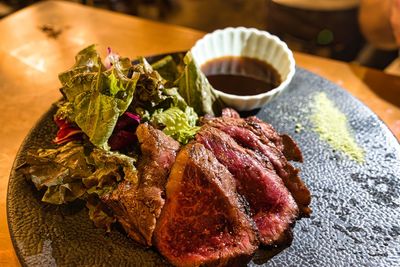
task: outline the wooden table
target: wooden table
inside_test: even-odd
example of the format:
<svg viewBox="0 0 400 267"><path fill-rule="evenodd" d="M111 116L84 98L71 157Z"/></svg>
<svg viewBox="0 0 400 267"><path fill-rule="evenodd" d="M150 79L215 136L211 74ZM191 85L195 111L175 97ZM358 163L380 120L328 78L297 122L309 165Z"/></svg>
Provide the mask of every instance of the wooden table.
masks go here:
<svg viewBox="0 0 400 267"><path fill-rule="evenodd" d="M6 219L6 194L9 173L15 156L22 141L36 121L59 97L57 74L73 64L75 53L89 44L96 43L103 52L109 46L123 55L136 56L178 51L189 49L205 33L185 28L162 24L66 2L41 2L18 12L0 21L0 31L2 35L0 45L0 90L1 94L0 117L0 244L0 266L18 266L18 261L14 252L8 231ZM298 65L314 72L342 86L366 104L385 121L399 139L400 137L400 78L387 75L381 72L349 64L297 53L295 57Z"/></svg>

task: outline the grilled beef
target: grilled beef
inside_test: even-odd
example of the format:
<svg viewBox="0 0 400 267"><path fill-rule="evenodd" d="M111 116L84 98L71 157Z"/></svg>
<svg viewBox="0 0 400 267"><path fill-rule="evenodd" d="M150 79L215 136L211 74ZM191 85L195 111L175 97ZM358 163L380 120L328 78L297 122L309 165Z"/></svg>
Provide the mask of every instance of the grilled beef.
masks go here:
<svg viewBox="0 0 400 267"><path fill-rule="evenodd" d="M290 159L299 161L303 160L300 150L294 141L289 136L285 135L279 136L272 127L272 126L255 117L250 117L245 119L251 127L249 127L260 139L264 144L270 147L274 147L271 143L275 144L276 148L275 152L280 153L279 159L282 162L278 163L269 158L274 165L277 172L280 176L298 204L301 216L307 217L311 214L311 210L309 207L311 200L311 196L310 192L298 174L300 171L288 162ZM276 133L270 138L271 128Z"/></svg>
<svg viewBox="0 0 400 267"><path fill-rule="evenodd" d="M138 174L139 180L138 184L132 184L126 180L120 183L117 188L111 193L102 197L102 201L110 208L112 209L118 220L131 238L145 246L151 246L153 233L157 219L165 202L164 198L166 181L173 163L175 162L176 154L179 148L179 143L167 136L162 132L147 124L142 124L138 126L136 133L141 146L142 155L138 165Z"/></svg>
<svg viewBox="0 0 400 267"><path fill-rule="evenodd" d="M138 166L139 184L131 184L127 180L120 183L117 189L102 199L114 212L118 220L133 239L146 246L155 245L162 255L176 266L244 266L251 258L260 243L267 246L288 245L292 238L291 226L299 216L309 216L310 193L298 175L299 170L292 166L287 160L302 161L301 151L293 140L288 136L279 134L268 124L255 117L241 118L237 112L226 108L220 118L206 117L202 119L203 126L192 142L182 148L178 155L179 144L161 132L146 124L139 125L137 133L142 153Z"/></svg>
<svg viewBox="0 0 400 267"><path fill-rule="evenodd" d="M272 126L262 121L255 117L251 117L246 119L241 119L234 116L227 116L220 118L213 118L203 121L209 125L219 129L231 136L238 143L242 146L250 149L256 152L256 158L261 159L268 169L272 166L276 172L282 179L296 201L299 207L302 216L307 217L311 212L309 206L311 199L310 192L298 175L299 170L293 167L288 161L288 159L302 161L302 155L300 150L294 141L289 136L285 135L279 136Z"/></svg>
<svg viewBox="0 0 400 267"><path fill-rule="evenodd" d="M222 117L231 118L240 118L240 117L239 113L235 110L230 108L224 108L222 111Z"/></svg>
<svg viewBox="0 0 400 267"><path fill-rule="evenodd" d="M231 137L219 129L206 125L196 134L196 140L201 143L215 155L219 162L223 164L236 179L236 184L237 192L246 198L249 204L251 217L255 222L258 228L260 241L265 245L272 245L287 242L288 231L298 215L298 207L292 196L284 185L281 179L273 169L265 167L264 164L257 160L258 156L254 151L242 147Z"/></svg>
<svg viewBox="0 0 400 267"><path fill-rule="evenodd" d="M257 234L253 223L245 213L235 190L235 180L225 167L219 163L215 156L202 145L197 143L190 143L179 152L170 174L166 192L167 196L166 203L158 220L154 236L156 247L170 262L177 266L239 266L247 263L258 246Z"/></svg>
<svg viewBox="0 0 400 267"><path fill-rule="evenodd" d="M283 153L287 160L292 160L298 162L303 162L303 157L300 149L293 139L289 136L285 134L280 135L280 136L282 139L283 149L282 153Z"/></svg>

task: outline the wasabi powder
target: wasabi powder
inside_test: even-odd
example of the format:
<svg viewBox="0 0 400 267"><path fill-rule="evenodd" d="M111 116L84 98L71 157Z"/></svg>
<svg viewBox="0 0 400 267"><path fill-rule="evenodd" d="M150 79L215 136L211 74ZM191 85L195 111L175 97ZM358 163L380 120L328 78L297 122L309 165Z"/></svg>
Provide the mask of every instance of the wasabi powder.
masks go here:
<svg viewBox="0 0 400 267"><path fill-rule="evenodd" d="M314 112L311 118L314 125L314 129L319 135L321 139L329 143L329 145L334 149L343 152L352 159L360 163L364 162L364 150L358 146L351 132L350 133L348 122L346 117L334 104L331 100L329 100L325 93L319 93L314 96L314 102L313 104Z"/></svg>

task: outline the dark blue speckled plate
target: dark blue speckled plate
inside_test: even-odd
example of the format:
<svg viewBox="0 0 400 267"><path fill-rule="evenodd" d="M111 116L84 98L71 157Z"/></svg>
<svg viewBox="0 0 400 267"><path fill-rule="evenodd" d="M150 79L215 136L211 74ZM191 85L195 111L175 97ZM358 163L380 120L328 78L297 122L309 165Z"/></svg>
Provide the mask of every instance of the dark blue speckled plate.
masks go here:
<svg viewBox="0 0 400 267"><path fill-rule="evenodd" d="M400 266L400 147L398 141L376 115L356 99L334 84L316 75L302 69L298 69L294 79L287 90L259 111L257 116L270 123L280 132L289 134L297 141L304 154L304 163L298 165L302 170L301 175L313 194L312 205L313 213L310 219L303 219L295 225L293 244L265 264L269 266ZM17 167L23 164L26 150L49 146L56 130L51 119L55 110L54 106L45 114L28 135L19 151L10 177L7 201L9 227L14 246L21 263L27 266L161 266L168 265L156 251L139 247L120 230L116 228L108 235L101 229L96 229L89 219L83 204L78 202L67 206L52 206L40 202L40 195L29 182L25 181ZM357 142L366 150L366 162L361 165L351 160L346 155L334 151L312 131L312 125L309 119L311 112L310 104L314 95L319 92L324 92L348 118ZM305 128L297 134L295 126L298 122Z"/></svg>

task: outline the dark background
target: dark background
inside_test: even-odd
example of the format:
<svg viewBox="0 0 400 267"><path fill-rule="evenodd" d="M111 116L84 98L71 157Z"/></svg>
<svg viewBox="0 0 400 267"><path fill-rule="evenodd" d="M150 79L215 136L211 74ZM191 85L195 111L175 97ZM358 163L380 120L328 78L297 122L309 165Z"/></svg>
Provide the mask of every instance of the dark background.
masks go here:
<svg viewBox="0 0 400 267"><path fill-rule="evenodd" d="M141 0L74 0L74 2L138 16L145 18L189 27L208 32L229 26L240 26L253 27L271 32L277 35L286 42L292 50L349 62L351 61L366 66L379 69L383 69L398 55L398 51L382 51L374 48L365 41L360 32L357 18L358 14L357 7L343 10L329 11L300 9L281 5L269 0ZM37 2L36 0L0 0L0 18L11 14L19 9Z"/></svg>

